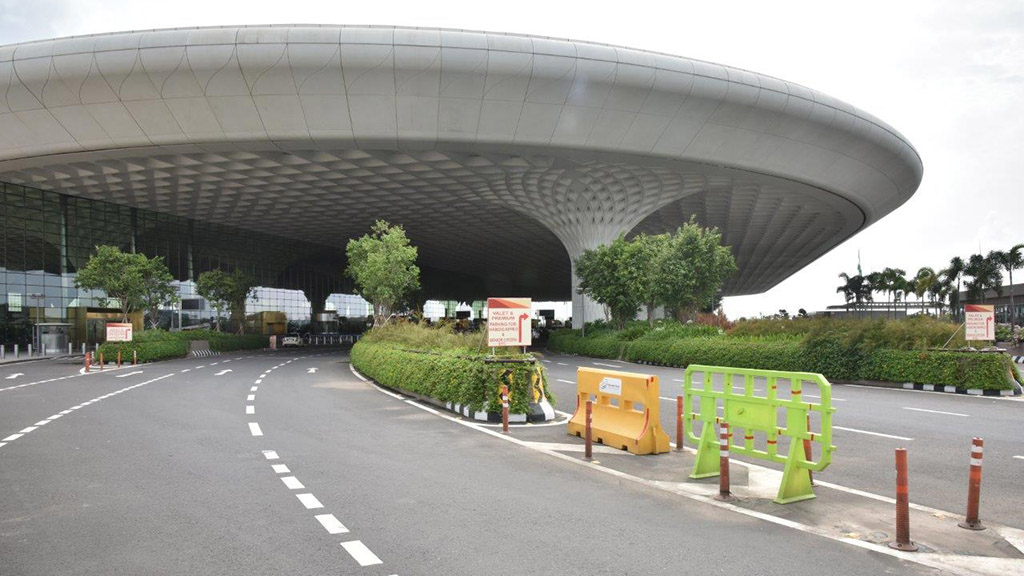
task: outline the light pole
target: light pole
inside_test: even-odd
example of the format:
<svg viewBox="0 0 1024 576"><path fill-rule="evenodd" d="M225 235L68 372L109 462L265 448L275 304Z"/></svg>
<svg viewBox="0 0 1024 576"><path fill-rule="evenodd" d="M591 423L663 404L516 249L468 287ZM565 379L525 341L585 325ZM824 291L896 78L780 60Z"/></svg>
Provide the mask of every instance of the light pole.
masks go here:
<svg viewBox="0 0 1024 576"><path fill-rule="evenodd" d="M39 325L39 315L40 301L44 298L44 294L40 293L33 293L31 294L27 294L26 297L36 301L36 318L33 333L33 341L36 347L37 354L41 350L40 346L41 342L41 335ZM45 355L45 351L43 351L43 355Z"/></svg>

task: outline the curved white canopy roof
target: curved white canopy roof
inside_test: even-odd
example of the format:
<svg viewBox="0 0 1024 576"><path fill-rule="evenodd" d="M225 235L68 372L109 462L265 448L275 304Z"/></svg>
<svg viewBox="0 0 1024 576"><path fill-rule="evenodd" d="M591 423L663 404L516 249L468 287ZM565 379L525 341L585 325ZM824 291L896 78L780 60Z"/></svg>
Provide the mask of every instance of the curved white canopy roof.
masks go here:
<svg viewBox="0 0 1024 576"><path fill-rule="evenodd" d="M731 295L764 291L908 200L921 182L922 162L913 147L893 128L861 110L805 87L746 71L680 57L578 41L455 30L301 25L160 30L67 38L0 47L0 180L276 233L341 247L378 217L405 224L427 268L457 271L480 280L480 293L522 293L541 298L569 297L569 257L623 232L670 230L695 213L702 223L720 227L737 254L740 271L725 290Z"/></svg>

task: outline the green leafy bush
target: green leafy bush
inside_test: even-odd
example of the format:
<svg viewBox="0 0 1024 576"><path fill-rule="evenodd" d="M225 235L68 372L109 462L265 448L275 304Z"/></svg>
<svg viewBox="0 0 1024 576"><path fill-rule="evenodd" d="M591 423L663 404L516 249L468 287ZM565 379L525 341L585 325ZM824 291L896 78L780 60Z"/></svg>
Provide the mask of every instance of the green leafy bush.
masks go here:
<svg viewBox="0 0 1024 576"><path fill-rule="evenodd" d="M254 334L239 335L222 333L210 330L199 330L175 332L169 332L161 330L147 330L134 333L132 342L107 342L99 347L98 353L102 353L106 362L116 361L117 351L121 351L123 361L131 361L132 351L136 351L139 362L150 362L160 360L185 357L189 350L189 340L208 340L212 351L223 352L247 349L262 349L268 347L268 337Z"/></svg>
<svg viewBox="0 0 1024 576"><path fill-rule="evenodd" d="M534 372L539 370L545 391L548 391L545 370L529 355L517 354L516 358L531 361L527 363L507 363L487 362L485 355L467 356L454 349L431 352L421 352L404 349L398 343L363 339L354 345L351 352L351 364L362 373L385 386L429 397L440 401L468 405L471 410L501 411L500 389L505 371L511 371L510 398L510 412L520 414L529 413L529 402L532 398L531 379ZM548 399L554 402L549 392Z"/></svg>
<svg viewBox="0 0 1024 576"><path fill-rule="evenodd" d="M876 350L866 356L859 375L861 379L894 382L907 382L955 386L961 388L1003 390L1012 388L1011 375L1019 380L1019 375L1014 373L1014 368L1007 355L1001 354L925 351Z"/></svg>
<svg viewBox="0 0 1024 576"><path fill-rule="evenodd" d="M616 359L620 358L625 344L619 340L615 333L607 331L590 333L584 339L578 330L560 329L551 332L548 339L548 349L557 352L582 355L597 358Z"/></svg>

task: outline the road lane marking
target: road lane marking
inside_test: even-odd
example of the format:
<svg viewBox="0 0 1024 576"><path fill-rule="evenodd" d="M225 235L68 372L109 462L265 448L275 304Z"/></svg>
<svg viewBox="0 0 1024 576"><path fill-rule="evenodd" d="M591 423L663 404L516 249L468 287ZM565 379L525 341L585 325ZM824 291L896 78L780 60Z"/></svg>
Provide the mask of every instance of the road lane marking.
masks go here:
<svg viewBox="0 0 1024 576"><path fill-rule="evenodd" d="M899 436L863 430L838 426L833 425L833 429L835 429L864 434L888 438L899 440L908 441L913 441L913 438Z"/></svg>
<svg viewBox="0 0 1024 576"><path fill-rule="evenodd" d="M49 420L42 420L42 421L35 423L37 424L33 425L37 427L42 426L47 424L51 421Z"/></svg>
<svg viewBox="0 0 1024 576"><path fill-rule="evenodd" d="M570 384L575 384L575 382L570 380L558 379L556 380L559 382Z"/></svg>
<svg viewBox="0 0 1024 576"><path fill-rule="evenodd" d="M304 489L305 487L296 477L292 476L280 478L287 488L294 490L300 489Z"/></svg>
<svg viewBox="0 0 1024 576"><path fill-rule="evenodd" d="M250 405L247 405L246 408L246 413L247 415L251 415L254 414L254 406Z"/></svg>
<svg viewBox="0 0 1024 576"><path fill-rule="evenodd" d="M12 380L24 375L24 373L15 373L6 377L5 379Z"/></svg>
<svg viewBox="0 0 1024 576"><path fill-rule="evenodd" d="M297 494L296 496L304 506L308 509L314 509L323 508L322 504L313 494L309 493L305 493L301 494Z"/></svg>
<svg viewBox="0 0 1024 576"><path fill-rule="evenodd" d="M1016 455L1012 457L1015 459L1017 459L1024 460L1024 456L1018 455Z"/></svg>
<svg viewBox="0 0 1024 576"><path fill-rule="evenodd" d="M347 533L350 531L332 514L322 514L314 516L327 531L330 534L338 534Z"/></svg>
<svg viewBox="0 0 1024 576"><path fill-rule="evenodd" d="M254 401L255 397L255 394L249 394L247 397L247 401Z"/></svg>
<svg viewBox="0 0 1024 576"><path fill-rule="evenodd" d="M962 417L969 417L969 415L960 413L933 410L917 408L909 407L904 407L901 409L907 410L938 414Z"/></svg>
<svg viewBox="0 0 1024 576"><path fill-rule="evenodd" d="M215 376L221 376L228 373L232 372L232 370L230 369L223 369L215 374Z"/></svg>
<svg viewBox="0 0 1024 576"><path fill-rule="evenodd" d="M142 371L135 371L131 372L115 376L117 378L123 378L131 376L137 374L141 374L144 372Z"/></svg>
<svg viewBox="0 0 1024 576"><path fill-rule="evenodd" d="M307 373L316 373L318 369L314 367L310 367L312 368L308 368Z"/></svg>
<svg viewBox="0 0 1024 576"><path fill-rule="evenodd" d="M622 365L611 364L598 362L592 362L592 364L600 366L602 366L614 368L624 368L624 366Z"/></svg>
<svg viewBox="0 0 1024 576"><path fill-rule="evenodd" d="M22 434L16 433L2 439L3 442L10 442L22 437L24 435Z"/></svg>
<svg viewBox="0 0 1024 576"><path fill-rule="evenodd" d="M250 389L251 392L256 392L258 390L258 386L252 386Z"/></svg>
<svg viewBox="0 0 1024 576"><path fill-rule="evenodd" d="M201 369L207 367L204 365L199 365L201 366L196 366L196 370Z"/></svg>
<svg viewBox="0 0 1024 576"><path fill-rule="evenodd" d="M373 565L382 564L382 561L359 540L344 542L340 543L350 555L363 567Z"/></svg>
<svg viewBox="0 0 1024 576"><path fill-rule="evenodd" d="M804 397L817 398L819 399L822 398L818 395L816 395L804 393ZM839 402L844 402L847 400L833 397L830 401Z"/></svg>
<svg viewBox="0 0 1024 576"><path fill-rule="evenodd" d="M254 383L258 385L259 384L262 382L262 378L260 379L256 379Z"/></svg>
<svg viewBox="0 0 1024 576"><path fill-rule="evenodd" d="M248 423L252 436L263 436L263 434L258 423L254 422Z"/></svg>
<svg viewBox="0 0 1024 576"><path fill-rule="evenodd" d="M277 455L276 451L270 450L266 450L262 451L263 454L267 460L275 460L279 458L278 453Z"/></svg>
<svg viewBox="0 0 1024 576"><path fill-rule="evenodd" d="M19 433L24 434L30 433L31 432L37 429L37 427L33 426L31 427L27 427L19 431Z"/></svg>
<svg viewBox="0 0 1024 576"><path fill-rule="evenodd" d="M558 362L557 365L562 366L567 366L568 364L560 362Z"/></svg>
<svg viewBox="0 0 1024 576"><path fill-rule="evenodd" d="M282 473L289 473L290 471L287 465L283 464L273 464L272 467L275 473L281 474Z"/></svg>

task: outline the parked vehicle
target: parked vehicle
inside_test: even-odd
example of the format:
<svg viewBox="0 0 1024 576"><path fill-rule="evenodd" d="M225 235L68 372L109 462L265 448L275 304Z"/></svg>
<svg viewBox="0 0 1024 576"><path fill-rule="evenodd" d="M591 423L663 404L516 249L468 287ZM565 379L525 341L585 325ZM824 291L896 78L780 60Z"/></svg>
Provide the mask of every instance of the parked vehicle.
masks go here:
<svg viewBox="0 0 1024 576"><path fill-rule="evenodd" d="M280 344L283 347L287 347L291 346L298 347L303 345L303 341L301 337L297 334L288 334L282 337Z"/></svg>

